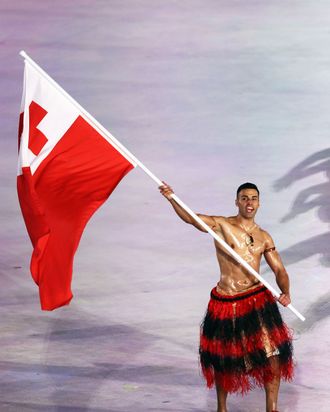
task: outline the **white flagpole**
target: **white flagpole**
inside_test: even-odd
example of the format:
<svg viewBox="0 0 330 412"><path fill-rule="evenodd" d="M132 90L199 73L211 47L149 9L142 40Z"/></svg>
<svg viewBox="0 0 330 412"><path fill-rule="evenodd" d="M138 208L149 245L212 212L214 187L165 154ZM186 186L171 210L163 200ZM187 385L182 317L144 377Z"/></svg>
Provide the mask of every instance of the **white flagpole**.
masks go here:
<svg viewBox="0 0 330 412"><path fill-rule="evenodd" d="M164 183L157 177L141 162L124 146L105 128L57 83L36 63L22 50L19 54L30 64L62 94L84 115L82 116L91 123L100 133L104 137L122 153L133 164L138 165L150 178L156 182L159 187ZM206 224L187 206L174 194L170 196L192 217L228 252L231 256L260 281L263 285L267 287L276 298L279 298L280 294L257 272L238 254ZM300 319L304 321L305 317L294 308L290 303L287 307Z"/></svg>

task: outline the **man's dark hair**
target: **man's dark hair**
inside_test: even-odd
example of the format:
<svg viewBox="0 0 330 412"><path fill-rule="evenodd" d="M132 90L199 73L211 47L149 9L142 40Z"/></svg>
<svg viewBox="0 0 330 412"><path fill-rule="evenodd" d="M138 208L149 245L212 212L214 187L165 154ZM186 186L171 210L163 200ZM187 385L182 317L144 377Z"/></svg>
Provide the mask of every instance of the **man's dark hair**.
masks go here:
<svg viewBox="0 0 330 412"><path fill-rule="evenodd" d="M259 191L256 185L252 183L248 182L245 183L240 185L237 190L237 197L238 199L238 195L241 190L248 189L255 189L257 192L259 196Z"/></svg>

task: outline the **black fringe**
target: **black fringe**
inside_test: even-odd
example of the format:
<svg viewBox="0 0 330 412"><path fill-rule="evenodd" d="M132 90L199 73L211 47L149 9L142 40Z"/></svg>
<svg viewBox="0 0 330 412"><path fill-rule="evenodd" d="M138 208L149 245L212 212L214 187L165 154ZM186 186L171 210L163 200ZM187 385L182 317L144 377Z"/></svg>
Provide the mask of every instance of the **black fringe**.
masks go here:
<svg viewBox="0 0 330 412"><path fill-rule="evenodd" d="M258 350L245 356L239 357L224 357L204 351L200 350L200 356L201 362L205 368L207 368L212 366L216 372L237 373L246 373L250 369L255 369L262 368L269 363L269 358L267 358L266 353L262 350ZM292 345L290 341L287 341L278 347L279 354L277 355L280 363L284 365L292 358Z"/></svg>
<svg viewBox="0 0 330 412"><path fill-rule="evenodd" d="M202 334L209 339L217 339L223 341L241 340L243 335L247 338L254 335L260 330L263 324L270 333L274 327L275 328L282 326L283 322L278 308L276 302L266 302L263 308L259 310L254 309L245 315L231 319L215 319L210 312L206 313L204 320L201 326L202 328Z"/></svg>

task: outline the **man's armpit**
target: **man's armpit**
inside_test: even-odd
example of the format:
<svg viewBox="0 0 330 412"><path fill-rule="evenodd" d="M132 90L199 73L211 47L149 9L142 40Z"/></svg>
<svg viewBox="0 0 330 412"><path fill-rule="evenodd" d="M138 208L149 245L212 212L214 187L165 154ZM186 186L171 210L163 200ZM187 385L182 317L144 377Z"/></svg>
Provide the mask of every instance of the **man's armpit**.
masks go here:
<svg viewBox="0 0 330 412"><path fill-rule="evenodd" d="M216 221L215 220L212 216L201 214L198 213L197 216L208 226L213 230L214 230L214 226L216 225ZM198 224L202 231L206 232L206 231L203 227Z"/></svg>
<svg viewBox="0 0 330 412"><path fill-rule="evenodd" d="M223 237L224 227L223 229L223 224L226 223L226 218L222 216L213 216L215 223L215 227L214 231L221 234Z"/></svg>

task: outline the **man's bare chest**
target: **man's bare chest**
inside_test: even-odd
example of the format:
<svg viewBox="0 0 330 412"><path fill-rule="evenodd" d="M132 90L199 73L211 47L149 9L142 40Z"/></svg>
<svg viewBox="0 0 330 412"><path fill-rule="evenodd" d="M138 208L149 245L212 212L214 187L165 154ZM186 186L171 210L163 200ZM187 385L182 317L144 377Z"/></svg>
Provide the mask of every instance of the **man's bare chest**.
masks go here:
<svg viewBox="0 0 330 412"><path fill-rule="evenodd" d="M241 255L249 255L255 257L261 256L264 250L265 246L265 240L262 232L258 227L254 230L250 231L246 231L240 228L235 225L230 225L228 224L221 228L221 236L231 248Z"/></svg>

